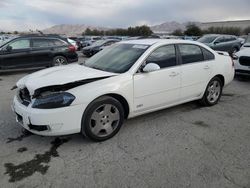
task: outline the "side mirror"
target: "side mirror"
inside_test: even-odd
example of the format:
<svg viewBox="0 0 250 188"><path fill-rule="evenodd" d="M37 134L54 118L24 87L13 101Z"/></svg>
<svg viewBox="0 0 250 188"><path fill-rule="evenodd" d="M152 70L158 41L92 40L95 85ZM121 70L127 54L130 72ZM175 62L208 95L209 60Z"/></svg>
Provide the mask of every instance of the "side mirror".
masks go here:
<svg viewBox="0 0 250 188"><path fill-rule="evenodd" d="M143 68L143 72L149 73L147 72L153 72L159 70L160 70L160 66L154 63L149 63Z"/></svg>
<svg viewBox="0 0 250 188"><path fill-rule="evenodd" d="M215 41L214 44L215 45L219 44L219 42L217 41Z"/></svg>
<svg viewBox="0 0 250 188"><path fill-rule="evenodd" d="M6 48L7 53L8 52L12 51L12 46L9 46L9 44Z"/></svg>

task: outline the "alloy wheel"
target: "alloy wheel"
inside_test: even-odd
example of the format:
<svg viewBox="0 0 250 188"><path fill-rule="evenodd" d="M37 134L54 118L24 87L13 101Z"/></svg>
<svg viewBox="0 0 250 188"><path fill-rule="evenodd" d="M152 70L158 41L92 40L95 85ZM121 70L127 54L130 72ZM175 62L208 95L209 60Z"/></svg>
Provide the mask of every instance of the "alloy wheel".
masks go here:
<svg viewBox="0 0 250 188"><path fill-rule="evenodd" d="M220 81L214 80L213 83L212 81L208 87L207 100L211 103L215 103L218 99L220 97L221 91L221 86L219 82Z"/></svg>
<svg viewBox="0 0 250 188"><path fill-rule="evenodd" d="M55 66L65 65L66 63L65 59L61 58L57 58L55 61L55 65L54 63Z"/></svg>
<svg viewBox="0 0 250 188"><path fill-rule="evenodd" d="M119 124L120 120L120 115L119 111L116 106L115 106L111 104L106 104L99 106L92 114L90 120L90 128L92 133L96 136L101 137L105 137L111 135L117 128Z"/></svg>

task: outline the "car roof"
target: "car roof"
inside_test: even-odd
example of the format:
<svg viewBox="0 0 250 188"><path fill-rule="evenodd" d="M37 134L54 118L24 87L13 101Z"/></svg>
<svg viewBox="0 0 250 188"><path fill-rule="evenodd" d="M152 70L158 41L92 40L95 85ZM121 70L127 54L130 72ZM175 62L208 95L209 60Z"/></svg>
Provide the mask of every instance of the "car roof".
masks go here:
<svg viewBox="0 0 250 188"><path fill-rule="evenodd" d="M166 44L176 44L180 43L193 44L198 44L197 42L193 41L184 40L178 39L140 39L136 40L133 40L123 41L119 43L130 44L146 45L150 45L150 46L158 43L159 44L163 43Z"/></svg>
<svg viewBox="0 0 250 188"><path fill-rule="evenodd" d="M214 36L215 37L224 36L237 37L235 35L231 35L223 34L207 34L203 36Z"/></svg>

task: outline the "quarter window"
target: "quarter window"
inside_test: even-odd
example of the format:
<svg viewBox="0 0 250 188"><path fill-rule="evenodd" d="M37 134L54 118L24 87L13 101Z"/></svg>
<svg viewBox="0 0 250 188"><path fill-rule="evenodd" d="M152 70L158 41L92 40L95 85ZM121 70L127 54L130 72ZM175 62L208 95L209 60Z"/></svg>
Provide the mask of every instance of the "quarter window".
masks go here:
<svg viewBox="0 0 250 188"><path fill-rule="evenodd" d="M147 58L146 62L149 63L153 63L157 64L162 68L174 66L177 64L176 61L176 55L175 46L173 45L167 45L169 46L164 46L157 49Z"/></svg>
<svg viewBox="0 0 250 188"><path fill-rule="evenodd" d="M214 54L204 48L202 48L203 56L204 56L204 60L207 61L215 59L215 58Z"/></svg>
<svg viewBox="0 0 250 188"><path fill-rule="evenodd" d="M200 62L204 60L203 55L203 54L200 47L195 45L185 44L181 45L179 45L179 48L182 59L182 64L187 64L191 63Z"/></svg>
<svg viewBox="0 0 250 188"><path fill-rule="evenodd" d="M19 39L21 40L17 40L9 44L9 46L11 46L13 50L21 49L25 49L30 48L30 40L26 39Z"/></svg>

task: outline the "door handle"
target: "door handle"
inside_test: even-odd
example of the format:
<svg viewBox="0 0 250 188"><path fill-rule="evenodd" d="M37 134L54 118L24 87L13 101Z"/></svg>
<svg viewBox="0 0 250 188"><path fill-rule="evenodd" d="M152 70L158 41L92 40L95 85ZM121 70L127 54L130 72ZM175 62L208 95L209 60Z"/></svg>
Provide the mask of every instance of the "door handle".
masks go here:
<svg viewBox="0 0 250 188"><path fill-rule="evenodd" d="M171 72L169 76L172 77L178 76L179 74L180 73L172 72Z"/></svg>
<svg viewBox="0 0 250 188"><path fill-rule="evenodd" d="M203 68L206 70L210 69L210 68L208 65Z"/></svg>

